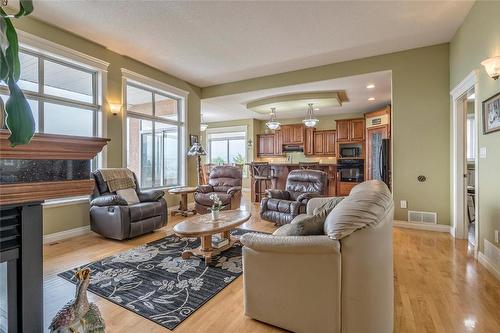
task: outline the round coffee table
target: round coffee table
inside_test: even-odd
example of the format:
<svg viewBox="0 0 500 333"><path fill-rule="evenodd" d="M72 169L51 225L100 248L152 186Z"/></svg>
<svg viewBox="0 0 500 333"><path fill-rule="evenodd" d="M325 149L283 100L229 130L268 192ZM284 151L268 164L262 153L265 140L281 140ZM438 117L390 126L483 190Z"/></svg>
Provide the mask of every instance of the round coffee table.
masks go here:
<svg viewBox="0 0 500 333"><path fill-rule="evenodd" d="M199 256L205 259L205 264L208 265L213 257L231 247L235 244L239 242L238 238L231 235L230 231L234 229L238 226L249 220L251 215L249 211L234 210L220 211L218 221L211 221L211 214L202 215L198 215L182 222L174 226L173 230L175 234L181 237L197 237L201 239L201 244L198 248L182 252L182 259L188 259L193 255ZM212 236L220 233L225 238L229 239L229 243L219 248L212 248Z"/></svg>
<svg viewBox="0 0 500 333"><path fill-rule="evenodd" d="M177 215L178 214L183 216L186 217L190 214L196 214L196 210L194 209L188 209L187 198L188 193L192 193L196 192L196 187L180 187L178 188L174 188L169 190L168 193L181 195L181 200L179 204L179 208L171 211L171 216Z"/></svg>

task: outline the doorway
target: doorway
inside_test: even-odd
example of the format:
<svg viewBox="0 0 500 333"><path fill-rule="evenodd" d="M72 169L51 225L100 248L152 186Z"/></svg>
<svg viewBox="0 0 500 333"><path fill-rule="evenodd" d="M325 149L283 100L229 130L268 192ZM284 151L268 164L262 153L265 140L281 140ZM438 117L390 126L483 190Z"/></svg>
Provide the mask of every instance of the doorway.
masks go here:
<svg viewBox="0 0 500 333"><path fill-rule="evenodd" d="M477 257L477 250L476 241L478 236L479 220L477 215L478 175L478 134L479 104L476 97L477 93L477 72L473 72L451 92L452 98L452 145L453 149L452 164L452 169L453 205L452 209L453 223L452 233L454 237L462 239L467 239L474 248L474 253Z"/></svg>

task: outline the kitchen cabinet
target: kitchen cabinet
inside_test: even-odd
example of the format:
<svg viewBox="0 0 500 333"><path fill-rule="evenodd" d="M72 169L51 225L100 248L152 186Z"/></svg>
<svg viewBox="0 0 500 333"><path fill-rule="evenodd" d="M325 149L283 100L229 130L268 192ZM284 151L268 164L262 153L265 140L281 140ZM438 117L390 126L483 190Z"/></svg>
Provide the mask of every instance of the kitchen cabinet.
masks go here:
<svg viewBox="0 0 500 333"><path fill-rule="evenodd" d="M257 155L260 156L270 156L274 155L275 147L274 139L275 135L273 134L260 134L262 135L257 135L258 139Z"/></svg>
<svg viewBox="0 0 500 333"><path fill-rule="evenodd" d="M337 136L336 138L337 142L346 142L363 141L365 138L365 122L364 118L359 118L355 119L336 120L336 128Z"/></svg>
<svg viewBox="0 0 500 333"><path fill-rule="evenodd" d="M327 155L336 156L336 131L330 130L326 131L315 131L313 136L314 140L314 145L313 143L314 151L314 155Z"/></svg>
<svg viewBox="0 0 500 333"><path fill-rule="evenodd" d="M277 130L274 134L274 155L282 155L283 153L283 145L282 134L281 130Z"/></svg>
<svg viewBox="0 0 500 333"><path fill-rule="evenodd" d="M315 134L314 128L307 128L305 129L304 148L304 155L309 156L314 155L314 132Z"/></svg>
<svg viewBox="0 0 500 333"><path fill-rule="evenodd" d="M294 124L292 125L282 125L281 128L283 144L285 145L290 144L304 144L304 126L301 124Z"/></svg>
<svg viewBox="0 0 500 333"><path fill-rule="evenodd" d="M337 181L337 191L336 195L339 196L348 196L350 193L353 187L359 184L360 183L354 182L343 182Z"/></svg>

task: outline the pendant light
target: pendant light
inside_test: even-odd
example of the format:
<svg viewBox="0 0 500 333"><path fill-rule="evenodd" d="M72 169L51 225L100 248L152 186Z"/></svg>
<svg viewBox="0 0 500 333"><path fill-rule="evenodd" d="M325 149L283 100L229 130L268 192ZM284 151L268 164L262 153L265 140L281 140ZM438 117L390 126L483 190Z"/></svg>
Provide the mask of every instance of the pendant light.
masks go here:
<svg viewBox="0 0 500 333"><path fill-rule="evenodd" d="M271 108L271 115L270 119L266 124L267 127L272 130L277 130L280 126L280 122L277 121L276 116L276 108Z"/></svg>
<svg viewBox="0 0 500 333"><path fill-rule="evenodd" d="M208 124L204 122L204 117L202 113L200 116L201 120L200 118L200 131L204 131L208 128Z"/></svg>
<svg viewBox="0 0 500 333"><path fill-rule="evenodd" d="M319 122L319 119L315 118L313 112L313 103L309 103L308 105L307 118L302 121L306 127L312 128L316 126Z"/></svg>

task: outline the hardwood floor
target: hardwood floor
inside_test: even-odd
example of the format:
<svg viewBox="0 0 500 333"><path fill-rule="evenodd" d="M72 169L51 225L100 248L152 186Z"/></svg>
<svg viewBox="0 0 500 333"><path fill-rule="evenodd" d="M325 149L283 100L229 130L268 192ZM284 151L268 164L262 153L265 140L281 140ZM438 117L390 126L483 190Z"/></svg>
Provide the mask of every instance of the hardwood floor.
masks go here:
<svg viewBox="0 0 500 333"><path fill-rule="evenodd" d="M500 333L500 282L473 258L473 251L469 248L466 240L454 240L449 234L394 228L395 313L395 332L465 332ZM170 233L173 226L184 218L170 218L167 227L153 233L128 241L114 241L105 239L95 234L86 235L44 246L44 302L45 328L57 310L73 297L75 289L74 285L58 277L58 273L163 237ZM283 330L245 317L243 313L243 280L240 276L236 281L231 284L204 305L175 329L175 333L200 332L283 332ZM133 333L140 332L171 332L166 329L138 315L89 292L89 298L99 306L107 324L107 332ZM258 218L258 206L248 204L249 196L245 194L242 206L252 211L252 219L242 226L249 229L271 232L275 229L273 225Z"/></svg>

